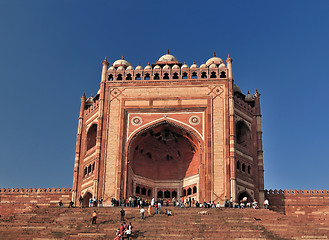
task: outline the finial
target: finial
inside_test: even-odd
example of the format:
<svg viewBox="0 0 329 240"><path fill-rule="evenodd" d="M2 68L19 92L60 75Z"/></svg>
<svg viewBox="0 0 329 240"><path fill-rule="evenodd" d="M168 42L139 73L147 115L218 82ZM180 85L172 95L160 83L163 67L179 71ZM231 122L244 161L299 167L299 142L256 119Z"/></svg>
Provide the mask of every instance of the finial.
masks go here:
<svg viewBox="0 0 329 240"><path fill-rule="evenodd" d="M262 95L258 92L257 88L254 95L254 97L256 97L257 98L261 96Z"/></svg>
<svg viewBox="0 0 329 240"><path fill-rule="evenodd" d="M195 64L195 61L193 61L193 64Z"/></svg>
<svg viewBox="0 0 329 240"><path fill-rule="evenodd" d="M216 57L216 52L214 50L214 54L213 57Z"/></svg>
<svg viewBox="0 0 329 240"><path fill-rule="evenodd" d="M167 54L169 54L169 49L167 49Z"/></svg>
<svg viewBox="0 0 329 240"><path fill-rule="evenodd" d="M92 99L93 95L91 92L91 97Z"/></svg>
<svg viewBox="0 0 329 240"><path fill-rule="evenodd" d="M105 58L102 63L103 65L107 65L108 67L109 64L107 60L107 56L105 56Z"/></svg>
<svg viewBox="0 0 329 240"><path fill-rule="evenodd" d="M186 65L186 61L184 61L185 66Z"/></svg>
<svg viewBox="0 0 329 240"><path fill-rule="evenodd" d="M204 60L203 63L204 65Z"/></svg>
<svg viewBox="0 0 329 240"><path fill-rule="evenodd" d="M122 55L122 60L124 60L124 55Z"/></svg>
<svg viewBox="0 0 329 240"><path fill-rule="evenodd" d="M229 53L228 56L228 57L226 61L227 63L230 62L232 63L233 60L231 58Z"/></svg>
<svg viewBox="0 0 329 240"><path fill-rule="evenodd" d="M248 89L248 94L250 94L250 93Z"/></svg>
<svg viewBox="0 0 329 240"><path fill-rule="evenodd" d="M149 61L148 64L149 65L150 65Z"/></svg>
<svg viewBox="0 0 329 240"><path fill-rule="evenodd" d="M138 66L142 66L141 65L140 61Z"/></svg>
<svg viewBox="0 0 329 240"><path fill-rule="evenodd" d="M82 96L84 98L86 98L85 91Z"/></svg>
<svg viewBox="0 0 329 240"><path fill-rule="evenodd" d="M228 54L228 58L230 58L230 54Z"/></svg>

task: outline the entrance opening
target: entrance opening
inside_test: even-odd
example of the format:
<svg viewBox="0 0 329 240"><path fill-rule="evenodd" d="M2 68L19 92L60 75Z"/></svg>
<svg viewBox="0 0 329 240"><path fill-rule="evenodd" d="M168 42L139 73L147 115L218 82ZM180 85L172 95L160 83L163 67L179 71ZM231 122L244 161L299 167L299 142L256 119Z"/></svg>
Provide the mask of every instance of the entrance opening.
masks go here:
<svg viewBox="0 0 329 240"><path fill-rule="evenodd" d="M92 194L89 192L87 192L83 197L83 207L88 207L89 205L89 199L92 198Z"/></svg>
<svg viewBox="0 0 329 240"><path fill-rule="evenodd" d="M245 197L247 197L247 202L251 203L253 200L250 195L246 192L241 192L243 193L240 193L238 198L239 202Z"/></svg>
<svg viewBox="0 0 329 240"><path fill-rule="evenodd" d="M186 129L167 122L164 122L150 128L148 128L140 132L132 139L129 147L128 156L129 165L128 166L128 182L149 182L144 186L148 189L162 189L162 191L155 192L153 196L159 198L167 198L176 197L183 194L182 190L172 192L168 190L173 188L180 189L184 189L184 179L188 178L194 184L199 181L200 151L200 145L198 140L191 132ZM149 195L141 191L128 188L132 184L128 185L127 194L128 196L136 194Z"/></svg>

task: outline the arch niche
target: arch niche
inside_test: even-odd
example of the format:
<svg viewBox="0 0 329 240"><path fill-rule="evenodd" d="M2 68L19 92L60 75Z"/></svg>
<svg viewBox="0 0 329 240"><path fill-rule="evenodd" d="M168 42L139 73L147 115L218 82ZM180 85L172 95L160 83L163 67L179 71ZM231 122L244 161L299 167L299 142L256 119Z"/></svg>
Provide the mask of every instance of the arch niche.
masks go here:
<svg viewBox="0 0 329 240"><path fill-rule="evenodd" d="M203 146L194 132L186 127L177 124L170 121L163 121L153 125L143 128L130 139L127 151L127 161L126 196L140 196L134 191L137 185L142 185L151 190L153 196L148 196L158 198L158 193L173 192L179 197L183 195L183 188L192 185L198 185L200 178L200 166ZM198 193L195 194L197 199Z"/></svg>

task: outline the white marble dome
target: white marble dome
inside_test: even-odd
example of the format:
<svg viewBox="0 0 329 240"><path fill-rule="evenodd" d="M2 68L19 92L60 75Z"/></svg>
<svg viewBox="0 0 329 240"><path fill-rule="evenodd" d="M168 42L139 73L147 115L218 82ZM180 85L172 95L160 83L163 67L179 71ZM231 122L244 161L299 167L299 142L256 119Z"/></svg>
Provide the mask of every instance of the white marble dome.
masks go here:
<svg viewBox="0 0 329 240"><path fill-rule="evenodd" d="M115 67L123 66L125 68L129 66L130 65L125 59L124 61L124 56L122 56L122 59L116 60L113 64L114 68Z"/></svg>
<svg viewBox="0 0 329 240"><path fill-rule="evenodd" d="M160 69L162 68L158 65L157 65L153 68L156 69Z"/></svg>
<svg viewBox="0 0 329 240"><path fill-rule="evenodd" d="M167 54L164 55L160 57L158 61L162 62L177 61L177 59L172 55L167 53Z"/></svg>
<svg viewBox="0 0 329 240"><path fill-rule="evenodd" d="M152 70L151 66L149 64L143 69L146 70Z"/></svg>
<svg viewBox="0 0 329 240"><path fill-rule="evenodd" d="M163 68L163 70L170 70L170 66L166 64Z"/></svg>
<svg viewBox="0 0 329 240"><path fill-rule="evenodd" d="M195 61L191 66L190 68L198 68L197 64L195 64Z"/></svg>
<svg viewBox="0 0 329 240"><path fill-rule="evenodd" d="M122 66L120 66L116 69L119 70L124 70L126 69Z"/></svg>
<svg viewBox="0 0 329 240"><path fill-rule="evenodd" d="M134 69L131 65L127 67L127 70L134 70Z"/></svg>
<svg viewBox="0 0 329 240"><path fill-rule="evenodd" d="M180 67L176 64L171 68L174 69L180 69Z"/></svg>
<svg viewBox="0 0 329 240"><path fill-rule="evenodd" d="M135 70L143 70L143 67L140 65L138 65Z"/></svg>
<svg viewBox="0 0 329 240"><path fill-rule="evenodd" d="M213 69L217 68L217 65L213 63L213 65L212 63L209 67L209 69Z"/></svg>
<svg viewBox="0 0 329 240"><path fill-rule="evenodd" d="M206 65L209 66L212 64L220 65L220 64L224 62L223 60L215 56L217 55L214 53L214 56L206 61Z"/></svg>

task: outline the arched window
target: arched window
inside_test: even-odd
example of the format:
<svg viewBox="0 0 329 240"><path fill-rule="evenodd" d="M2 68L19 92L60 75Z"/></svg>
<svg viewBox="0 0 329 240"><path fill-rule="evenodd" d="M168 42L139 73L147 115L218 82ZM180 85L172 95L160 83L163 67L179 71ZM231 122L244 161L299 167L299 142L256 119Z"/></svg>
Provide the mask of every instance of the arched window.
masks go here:
<svg viewBox="0 0 329 240"><path fill-rule="evenodd" d="M187 193L187 195L191 195L192 193L192 189L190 188L188 188Z"/></svg>
<svg viewBox="0 0 329 240"><path fill-rule="evenodd" d="M88 174L91 173L91 165L89 165L88 168Z"/></svg>
<svg viewBox="0 0 329 240"><path fill-rule="evenodd" d="M238 144L244 147L248 147L250 143L251 137L250 131L248 127L243 121L238 121L236 125L236 140Z"/></svg>
<svg viewBox="0 0 329 240"><path fill-rule="evenodd" d="M226 78L226 74L223 70L220 75L220 78Z"/></svg>
<svg viewBox="0 0 329 240"><path fill-rule="evenodd" d="M88 175L87 174L87 167L85 167L84 170L84 176Z"/></svg>
<svg viewBox="0 0 329 240"><path fill-rule="evenodd" d="M186 196L186 189L184 189L183 192L183 196Z"/></svg>
<svg viewBox="0 0 329 240"><path fill-rule="evenodd" d="M216 73L215 72L211 72L211 74L210 78L216 78Z"/></svg>
<svg viewBox="0 0 329 240"><path fill-rule="evenodd" d="M195 185L193 188L193 194L197 193L197 187Z"/></svg>
<svg viewBox="0 0 329 240"><path fill-rule="evenodd" d="M169 79L169 74L168 73L164 73L163 79Z"/></svg>
<svg viewBox="0 0 329 240"><path fill-rule="evenodd" d="M138 186L136 186L136 194L140 194L140 187Z"/></svg>
<svg viewBox="0 0 329 240"><path fill-rule="evenodd" d="M187 79L188 77L188 73L186 72L185 71L182 75L182 79Z"/></svg>
<svg viewBox="0 0 329 240"><path fill-rule="evenodd" d="M242 165L242 171L245 172L245 167L246 167L244 163Z"/></svg>
<svg viewBox="0 0 329 240"><path fill-rule="evenodd" d="M201 78L205 79L203 78L207 78L207 76L206 72L202 72L201 77Z"/></svg>
<svg viewBox="0 0 329 240"><path fill-rule="evenodd" d="M157 73L154 74L154 79L157 80L159 80L159 74Z"/></svg>
<svg viewBox="0 0 329 240"><path fill-rule="evenodd" d="M118 74L117 76L117 80L122 80L122 74Z"/></svg>
<svg viewBox="0 0 329 240"><path fill-rule="evenodd" d="M132 76L129 72L129 74L127 74L126 80L132 80Z"/></svg>
<svg viewBox="0 0 329 240"><path fill-rule="evenodd" d="M89 129L87 133L87 151L92 148L96 145L97 128L97 125L95 124L93 124Z"/></svg>
<svg viewBox="0 0 329 240"><path fill-rule="evenodd" d="M148 73L146 73L144 79L145 80L150 80L150 74Z"/></svg>
<svg viewBox="0 0 329 240"><path fill-rule="evenodd" d="M148 190L148 194L147 194L149 197L152 196L152 192L149 188Z"/></svg>
<svg viewBox="0 0 329 240"><path fill-rule="evenodd" d="M251 172L251 168L252 167L248 166L248 174L252 173Z"/></svg>
<svg viewBox="0 0 329 240"><path fill-rule="evenodd" d="M192 72L192 77L190 78L194 79L197 79L197 72Z"/></svg>
<svg viewBox="0 0 329 240"><path fill-rule="evenodd" d="M177 192L176 191L172 191L172 196L173 198L177 198Z"/></svg>
<svg viewBox="0 0 329 240"><path fill-rule="evenodd" d="M157 198L163 198L163 192L162 191L158 191Z"/></svg>
<svg viewBox="0 0 329 240"><path fill-rule="evenodd" d="M240 161L238 161L237 160L237 167L236 167L239 171L241 166Z"/></svg>
<svg viewBox="0 0 329 240"><path fill-rule="evenodd" d="M108 76L108 81L109 81L113 80L113 76L114 75L110 74Z"/></svg>
<svg viewBox="0 0 329 240"><path fill-rule="evenodd" d="M178 73L174 73L173 75L173 79L178 79L179 77L178 78Z"/></svg>
<svg viewBox="0 0 329 240"><path fill-rule="evenodd" d="M137 73L135 79L136 80L141 80L141 74L139 73Z"/></svg>
<svg viewBox="0 0 329 240"><path fill-rule="evenodd" d="M170 198L170 193L167 189L164 193L164 198Z"/></svg>
<svg viewBox="0 0 329 240"><path fill-rule="evenodd" d="M92 165L92 170L90 171L94 172L95 168L95 161Z"/></svg>
<svg viewBox="0 0 329 240"><path fill-rule="evenodd" d="M141 190L141 194L144 195L146 195L146 188L142 188Z"/></svg>

